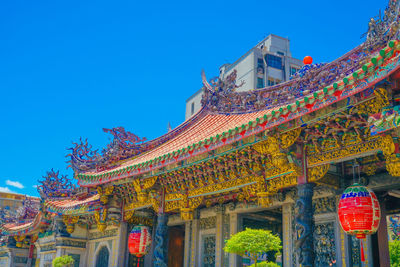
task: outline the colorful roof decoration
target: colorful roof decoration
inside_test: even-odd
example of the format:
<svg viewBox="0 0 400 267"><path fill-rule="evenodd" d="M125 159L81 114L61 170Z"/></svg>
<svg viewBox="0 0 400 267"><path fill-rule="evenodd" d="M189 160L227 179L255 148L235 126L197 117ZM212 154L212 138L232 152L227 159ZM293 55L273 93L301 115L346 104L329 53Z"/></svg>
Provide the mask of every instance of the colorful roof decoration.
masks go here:
<svg viewBox="0 0 400 267"><path fill-rule="evenodd" d="M81 186L90 187L120 179L148 173L167 166L207 152L285 123L354 95L373 86L399 68L399 23L398 19L399 11L397 0L391 0L383 18L369 21L367 37L365 42L331 63L307 65L289 81L271 87L243 92L236 91L241 85L236 84L236 69L224 79L215 78L208 81L202 71L203 89L202 109L194 116L176 129L148 143L120 127L105 131L113 134L115 140L100 154L91 150L86 141L76 146L71 154L71 165Z"/></svg>
<svg viewBox="0 0 400 267"><path fill-rule="evenodd" d="M164 166L181 161L255 134L262 131L276 126L332 104L362 91L372 86L399 68L399 60L398 53L400 47L398 41L390 41L387 46L380 49L371 57L363 60L365 64L359 65L359 69L349 68L348 75L336 80L331 84L322 88L317 86L311 91L301 91L304 96L293 99L289 102L289 96L295 93L291 91L285 93L285 101L278 101L281 105L270 105L270 108L252 112L227 114L223 112L219 112L221 103L225 103L225 95L232 93L234 86L221 85L221 82L214 82L213 85L205 84L206 90L204 101L205 105L201 111L195 115L196 119L188 123L190 126L175 137L153 149L124 162L118 167L111 170L103 171L94 170L77 174L79 184L83 186L92 186L122 178L145 173ZM279 100L279 94L272 97L276 92L269 89L259 90L269 96L265 98L271 101ZM330 64L326 64L322 69L331 73ZM219 84L219 89L215 89L210 96L210 88L214 88L215 84ZM345 56L347 62L350 56ZM234 100L234 95L228 97ZM244 95L244 93L237 93L237 95ZM352 66L354 62L346 65ZM297 79L297 83L302 82ZM250 95L255 91L250 91Z"/></svg>
<svg viewBox="0 0 400 267"><path fill-rule="evenodd" d="M4 236L21 235L25 235L30 234L34 232L38 232L39 231L41 226L46 226L50 224L50 221L40 212L38 212L35 217L34 219L30 219L23 222L17 223L11 223L0 225L0 235Z"/></svg>
<svg viewBox="0 0 400 267"><path fill-rule="evenodd" d="M70 214L76 215L92 213L96 210L100 208L100 197L97 193L96 195L90 196L80 199L73 199L51 200L45 200L43 204L44 207L47 211L61 215L72 215Z"/></svg>
<svg viewBox="0 0 400 267"><path fill-rule="evenodd" d="M25 198L23 199L21 207L20 207L16 209L1 207L0 210L0 224L11 223L20 223L34 218L38 212L40 204L39 199L32 197L25 196Z"/></svg>
<svg viewBox="0 0 400 267"><path fill-rule="evenodd" d="M59 175L59 171L55 172L52 168L51 171L47 172L46 176L43 176L44 180L40 180L38 181L40 185L37 187L38 191L42 198L61 198L70 197L73 191L76 187L72 183L70 179L68 179L66 175Z"/></svg>

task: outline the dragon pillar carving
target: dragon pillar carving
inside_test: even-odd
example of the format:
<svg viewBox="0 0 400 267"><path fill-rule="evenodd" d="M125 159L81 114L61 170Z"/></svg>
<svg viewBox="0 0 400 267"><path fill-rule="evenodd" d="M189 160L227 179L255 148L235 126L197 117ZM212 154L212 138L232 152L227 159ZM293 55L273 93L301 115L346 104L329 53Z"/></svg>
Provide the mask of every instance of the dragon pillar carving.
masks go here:
<svg viewBox="0 0 400 267"><path fill-rule="evenodd" d="M167 267L167 241L166 243L168 228L167 224L168 220L168 215L164 213L162 213L157 215L157 224L155 236L154 261L154 266L157 267Z"/></svg>
<svg viewBox="0 0 400 267"><path fill-rule="evenodd" d="M302 184L298 186L298 198L295 205L296 210L295 219L296 226L295 227L296 238L295 245L297 255L298 263L299 264L304 267L314 267L314 258L315 258L313 241L314 223L312 204L313 189L314 185L309 183L307 184Z"/></svg>

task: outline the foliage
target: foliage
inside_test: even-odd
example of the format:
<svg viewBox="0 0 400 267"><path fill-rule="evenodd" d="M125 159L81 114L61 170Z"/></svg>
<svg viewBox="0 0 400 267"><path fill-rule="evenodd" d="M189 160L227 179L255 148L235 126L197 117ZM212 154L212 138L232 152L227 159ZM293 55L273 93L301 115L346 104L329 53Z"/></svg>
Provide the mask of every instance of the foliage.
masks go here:
<svg viewBox="0 0 400 267"><path fill-rule="evenodd" d="M390 266L393 267L400 267L400 240L395 240L397 241L393 241L389 242L390 264L391 262Z"/></svg>
<svg viewBox="0 0 400 267"><path fill-rule="evenodd" d="M67 255L63 255L65 256L61 256L54 259L52 263L53 265L53 267L61 267L72 266L73 263L74 265L74 260L71 256Z"/></svg>
<svg viewBox="0 0 400 267"><path fill-rule="evenodd" d="M265 230L258 230L246 228L246 230L233 235L226 242L224 249L225 252L232 253L242 256L249 256L252 260L256 261L259 255L272 251L279 252L282 247L280 238L277 236L272 234L271 231ZM254 266L258 266L256 262Z"/></svg>
<svg viewBox="0 0 400 267"><path fill-rule="evenodd" d="M265 261L263 262L257 263L257 267L279 267L279 265L273 262L269 262ZM255 267L256 265L254 264L250 266L248 267Z"/></svg>

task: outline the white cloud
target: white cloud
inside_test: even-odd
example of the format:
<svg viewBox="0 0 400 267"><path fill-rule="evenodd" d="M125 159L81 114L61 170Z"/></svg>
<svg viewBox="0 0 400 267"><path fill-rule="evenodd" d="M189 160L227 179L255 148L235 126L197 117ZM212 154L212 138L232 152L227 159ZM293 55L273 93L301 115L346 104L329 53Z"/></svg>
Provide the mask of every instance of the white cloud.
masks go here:
<svg viewBox="0 0 400 267"><path fill-rule="evenodd" d="M1 187L0 185L0 192L11 193L16 193L14 192L7 187Z"/></svg>
<svg viewBox="0 0 400 267"><path fill-rule="evenodd" d="M25 188L24 187L20 182L16 181L6 180L6 185L7 185L21 189Z"/></svg>
<svg viewBox="0 0 400 267"><path fill-rule="evenodd" d="M38 185L33 185L32 187L36 189L38 188Z"/></svg>

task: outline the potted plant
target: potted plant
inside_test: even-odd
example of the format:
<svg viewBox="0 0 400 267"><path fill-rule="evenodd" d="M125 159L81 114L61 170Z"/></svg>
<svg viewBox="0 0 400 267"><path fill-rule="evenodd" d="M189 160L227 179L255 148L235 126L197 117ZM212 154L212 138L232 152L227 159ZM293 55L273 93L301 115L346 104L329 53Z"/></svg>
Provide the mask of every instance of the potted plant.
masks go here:
<svg viewBox="0 0 400 267"><path fill-rule="evenodd" d="M242 256L248 256L255 262L253 267L257 267L257 260L259 256L265 253L272 251L280 252L282 248L280 238L267 230L258 230L247 228L245 231L239 232L231 236L231 237L228 241L227 239L224 249L225 252L232 253ZM270 267L274 265L264 265Z"/></svg>
<svg viewBox="0 0 400 267"><path fill-rule="evenodd" d="M63 255L65 256L56 257L52 262L52 266L55 267L73 267L75 261L74 260L71 256L67 255Z"/></svg>

